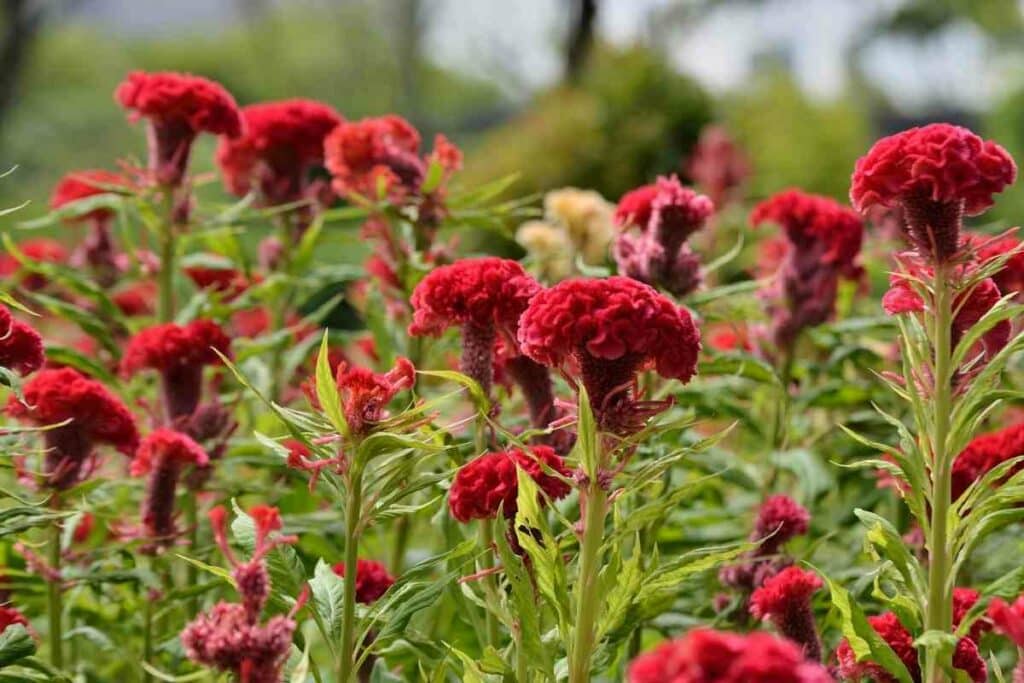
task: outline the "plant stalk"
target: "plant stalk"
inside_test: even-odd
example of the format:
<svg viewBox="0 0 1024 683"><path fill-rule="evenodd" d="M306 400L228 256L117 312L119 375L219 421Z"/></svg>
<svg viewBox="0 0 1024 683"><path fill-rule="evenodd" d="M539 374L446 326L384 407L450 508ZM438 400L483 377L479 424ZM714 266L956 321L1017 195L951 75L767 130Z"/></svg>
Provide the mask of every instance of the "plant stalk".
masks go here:
<svg viewBox="0 0 1024 683"><path fill-rule="evenodd" d="M599 592L600 553L607 510L607 494L596 477L592 477L585 489L581 489L581 502L585 507L585 519L580 554L579 590L573 643L569 654L570 660L569 683L587 683L591 680L590 669L594 646L596 619L601 599Z"/></svg>
<svg viewBox="0 0 1024 683"><path fill-rule="evenodd" d="M354 468L351 474L348 499L346 503L345 522L346 529L344 594L343 604L342 627L338 683L348 683L353 680L355 673L356 651L355 642L355 616L358 549L358 527L362 501L362 472Z"/></svg>
<svg viewBox="0 0 1024 683"><path fill-rule="evenodd" d="M480 522L480 536L484 551L481 567L484 571L492 569L494 565L493 554L494 540L492 520L483 518ZM500 648L500 634L498 621L492 611L485 609L485 623L487 643L496 649ZM488 571L482 578L485 593L489 599L497 600L497 588L494 575Z"/></svg>
<svg viewBox="0 0 1024 683"><path fill-rule="evenodd" d="M50 568L54 574L48 585L48 607L50 650L50 662L54 668L59 670L63 668L63 631L62 618L63 614L61 569L62 561L61 543L62 531L62 525L60 519L55 519L51 527L50 552ZM57 513L60 509L60 500L55 496L53 502L53 511Z"/></svg>
<svg viewBox="0 0 1024 683"><path fill-rule="evenodd" d="M948 534L951 493L952 454L947 452L952 404L951 330L952 325L953 294L948 280L949 268L945 262L938 262L935 267L934 286L934 298L935 306L931 339L935 352L933 402L934 412L934 432L931 436L932 462L932 509L929 539L928 600L925 624L926 630L948 633L952 630L952 600L947 588L950 583L951 560ZM926 683L944 683L949 680L944 671L950 665L950 661L941 661L936 650L928 649L925 653Z"/></svg>
<svg viewBox="0 0 1024 683"><path fill-rule="evenodd" d="M159 299L158 315L161 322L165 323L173 321L175 313L174 274L176 245L173 225L169 222L164 227L164 233L161 237L161 243L160 266L158 275Z"/></svg>

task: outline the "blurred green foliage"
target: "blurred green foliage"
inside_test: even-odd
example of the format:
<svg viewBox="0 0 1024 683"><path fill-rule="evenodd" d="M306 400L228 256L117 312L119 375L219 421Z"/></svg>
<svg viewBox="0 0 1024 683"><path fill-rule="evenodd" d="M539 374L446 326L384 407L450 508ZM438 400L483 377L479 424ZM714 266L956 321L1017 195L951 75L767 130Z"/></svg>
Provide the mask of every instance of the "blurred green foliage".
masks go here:
<svg viewBox="0 0 1024 683"><path fill-rule="evenodd" d="M538 95L531 106L511 121L488 134L473 154L466 182L470 184L516 172L521 174L520 190L539 191L570 185L594 189L613 199L636 186L651 181L656 174L675 171L693 145L702 126L712 118L712 103L708 94L693 80L680 74L654 52L638 47L622 50L598 46L578 85L560 86Z"/></svg>
<svg viewBox="0 0 1024 683"><path fill-rule="evenodd" d="M401 88L400 67L378 21L362 6L343 4L335 8L269 14L255 21L239 24L215 35L177 34L165 37L114 38L96 29L78 25L55 25L44 31L34 50L20 90L20 98L6 120L0 141L0 157L5 165L18 164L20 170L0 183L0 206L24 201L45 202L52 185L66 171L88 167L113 167L119 158L145 158L145 140L140 126L129 125L113 98L113 91L125 74L134 69L187 71L223 82L242 105L263 100L302 96L327 101L349 119L401 110L423 131L428 144L435 130L457 131L461 120L502 100L494 86L422 62L415 68L419 88L415 111L410 114ZM194 168L197 173L212 170L213 139L203 139L195 153Z"/></svg>

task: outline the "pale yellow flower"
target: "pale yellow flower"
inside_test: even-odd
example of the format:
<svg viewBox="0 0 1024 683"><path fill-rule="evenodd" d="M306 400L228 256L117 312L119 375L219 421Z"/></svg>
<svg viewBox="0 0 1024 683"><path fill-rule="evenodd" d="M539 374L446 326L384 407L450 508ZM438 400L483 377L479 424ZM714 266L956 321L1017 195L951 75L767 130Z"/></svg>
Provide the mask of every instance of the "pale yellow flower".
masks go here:
<svg viewBox="0 0 1024 683"><path fill-rule="evenodd" d="M516 241L525 249L536 264L542 279L553 282L566 278L572 274L575 248L563 228L541 220L534 220L523 223L516 232Z"/></svg>
<svg viewBox="0 0 1024 683"><path fill-rule="evenodd" d="M594 191L569 187L548 192L544 199L545 217L548 222L563 227L577 252L587 265L599 265L605 262L614 233L613 219L615 206Z"/></svg>

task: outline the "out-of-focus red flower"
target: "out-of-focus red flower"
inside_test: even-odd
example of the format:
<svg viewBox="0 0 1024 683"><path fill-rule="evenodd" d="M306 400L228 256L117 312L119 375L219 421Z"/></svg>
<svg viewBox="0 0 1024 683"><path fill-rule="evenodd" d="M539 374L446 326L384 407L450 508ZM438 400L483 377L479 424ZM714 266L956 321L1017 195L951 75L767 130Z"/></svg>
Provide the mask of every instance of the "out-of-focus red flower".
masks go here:
<svg viewBox="0 0 1024 683"><path fill-rule="evenodd" d="M234 98L220 85L208 79L187 74L171 72L151 72L134 71L115 90L115 98L122 107L129 111L131 120L145 117L148 121L149 167L157 183L173 186L179 185L184 177L192 144L196 136L201 132L236 137L243 133L243 121Z"/></svg>
<svg viewBox="0 0 1024 683"><path fill-rule="evenodd" d="M705 334L708 346L718 352L726 352L743 350L749 352L752 348L748 331L741 324L729 323L720 323L712 326Z"/></svg>
<svg viewBox="0 0 1024 683"><path fill-rule="evenodd" d="M394 368L386 373L379 374L362 367L352 367L343 362L338 365L335 375L336 387L341 397L342 407L349 430L356 436L364 436L370 432L375 425L388 417L387 406L398 393L413 386L415 382L415 368L409 360L403 357L398 357ZM315 405L319 405L316 399L315 386L311 384L306 387L309 398Z"/></svg>
<svg viewBox="0 0 1024 683"><path fill-rule="evenodd" d="M396 581L381 562L359 558L357 562L356 581L356 601L365 604L371 604L383 596ZM339 577L345 577L345 563L339 563L332 568Z"/></svg>
<svg viewBox="0 0 1024 683"><path fill-rule="evenodd" d="M450 326L459 326L462 331L462 372L476 380L487 393L493 381L494 345L498 335L514 346L518 321L529 302L541 287L516 261L490 257L464 260L434 269L418 284L412 294L413 319L408 331L412 335L438 335Z"/></svg>
<svg viewBox="0 0 1024 683"><path fill-rule="evenodd" d="M1021 240L1014 235L1007 235L997 238L990 238L979 235L969 235L968 239L977 250L977 260L983 264L1016 250L1021 245ZM992 276L1002 295L1024 292L1024 251L1018 251L1007 259L1003 267Z"/></svg>
<svg viewBox="0 0 1024 683"><path fill-rule="evenodd" d="M300 200L305 197L309 172L324 161L324 139L343 119L330 105L302 98L249 105L241 110L246 132L238 138L222 137L216 153L216 160L228 191L237 196L245 196L254 186L259 189L262 200L266 205L276 205Z"/></svg>
<svg viewBox="0 0 1024 683"><path fill-rule="evenodd" d="M742 635L701 628L690 631L681 638L664 642L654 649L634 659L628 668L627 679L628 683L832 683L833 679L821 664L807 660L798 645L763 632Z"/></svg>
<svg viewBox="0 0 1024 683"><path fill-rule="evenodd" d="M606 279L569 279L535 295L520 319L518 338L523 353L539 363L561 369L571 376L579 377L586 389L595 414L606 430L628 432L637 426L637 404L632 397L636 371L652 366L663 377L687 382L695 373L700 347L700 335L689 313L647 285L625 277L611 277Z"/></svg>
<svg viewBox="0 0 1024 683"><path fill-rule="evenodd" d="M516 449L487 453L478 457L462 466L457 473L449 493L449 509L453 517L463 523L476 519L492 519L497 517L500 507L507 519L513 518L517 510L518 479L517 468L521 468L532 477L542 491L553 500L561 499L570 493L570 487L563 479L545 472L545 466L565 478L570 476L570 472L561 458L548 446L535 446L529 453Z"/></svg>
<svg viewBox="0 0 1024 683"><path fill-rule="evenodd" d="M651 219L653 201L658 192L657 184L648 184L632 190L623 195L618 204L614 216L615 223L622 228L638 227L646 229Z"/></svg>
<svg viewBox="0 0 1024 683"><path fill-rule="evenodd" d="M789 189L775 195L757 205L751 213L750 221L753 226L774 223L782 226L786 240L773 285L763 294L771 301L772 333L775 344L781 348L791 348L802 330L824 323L833 315L839 278L856 279L862 272L857 262L862 242L863 228L860 220L853 211L826 197L806 193L797 189Z"/></svg>
<svg viewBox="0 0 1024 683"><path fill-rule="evenodd" d="M1016 165L1007 151L993 141L985 141L966 128L941 123L907 130L879 140L866 155L857 161L853 175L850 195L853 205L862 213L873 206L902 207L906 221L908 237L919 253L934 261L946 261L959 250L962 215L979 215L993 204L993 196L1016 179Z"/></svg>
<svg viewBox="0 0 1024 683"><path fill-rule="evenodd" d="M21 612L14 608L9 606L0 606L0 634L9 627L16 624L23 626L27 629L30 629L30 624L26 617Z"/></svg>
<svg viewBox="0 0 1024 683"><path fill-rule="evenodd" d="M90 512L84 512L74 529L72 539L74 543L78 544L85 543L89 538L95 526L95 516Z"/></svg>
<svg viewBox="0 0 1024 683"><path fill-rule="evenodd" d="M806 534L809 528L810 516L808 510L786 495L779 494L767 497L758 509L752 540L762 540L761 548L767 554L771 554L794 537Z"/></svg>
<svg viewBox="0 0 1024 683"><path fill-rule="evenodd" d="M222 294L228 300L236 297L247 289L251 283L250 279L241 271L229 266L220 267L214 266L189 266L182 269L198 289L208 290Z"/></svg>
<svg viewBox="0 0 1024 683"><path fill-rule="evenodd" d="M230 340L218 324L208 320L196 320L184 325L173 323L158 324L141 330L129 341L121 360L120 369L123 376L130 376L146 369L160 371L167 417L172 421L191 414L196 409L201 395L203 366L220 364L221 360L217 352L230 357Z"/></svg>
<svg viewBox="0 0 1024 683"><path fill-rule="evenodd" d="M895 614L887 612L881 615L868 617L868 621L872 627L892 649L899 659L904 663L914 680L919 680L921 675L916 648L913 643L914 639L911 633L904 627ZM836 654L839 664L839 674L852 680L859 680L865 676L879 683L895 683L896 679L879 665L868 661L856 662L856 656L845 638L839 645Z"/></svg>
<svg viewBox="0 0 1024 683"><path fill-rule="evenodd" d="M952 614L954 627L958 627L967 614L977 603L980 598L980 593L976 590L964 587L958 587L953 589ZM992 629L992 624L991 620L983 616L973 623L967 637L976 643L980 641L981 636Z"/></svg>
<svg viewBox="0 0 1024 683"><path fill-rule="evenodd" d="M996 431L977 436L959 453L954 461L952 473L952 495L954 500L958 499L972 483L1000 464L1015 457L1024 455L1024 423L1019 423ZM1007 476L1011 476L1024 468L1024 464L1014 467Z"/></svg>
<svg viewBox="0 0 1024 683"><path fill-rule="evenodd" d="M823 585L821 578L814 573L795 566L790 566L767 580L752 593L750 600L750 614L756 618L769 620L783 636L802 646L807 659L818 662L821 658L821 644L818 636L811 604L811 598Z"/></svg>
<svg viewBox="0 0 1024 683"><path fill-rule="evenodd" d="M28 324L12 317L6 308L0 305L0 366L13 370L23 376L31 373L42 367L45 361L43 342L38 332ZM4 320L9 321L5 326Z"/></svg>
<svg viewBox="0 0 1024 683"><path fill-rule="evenodd" d="M50 426L67 421L66 425L48 430L43 434L47 447L45 470L48 486L59 489L69 488L88 474L87 467L94 457L94 445L107 443L126 455L132 455L140 442L134 418L125 405L99 382L88 378L70 368L55 369L43 369L29 379L23 387L24 404L12 395L5 409L8 415L38 426Z"/></svg>
<svg viewBox="0 0 1024 683"><path fill-rule="evenodd" d="M996 631L1006 636L1018 646L1024 648L1024 595L1016 599L1011 605L1000 598L993 599L988 610L988 616L991 620Z"/></svg>
<svg viewBox="0 0 1024 683"><path fill-rule="evenodd" d="M745 153L734 141L724 127L716 124L709 124L702 129L697 143L686 165L686 174L695 181L699 187L709 195L716 206L722 206L728 201L736 197L751 174L751 165Z"/></svg>
<svg viewBox="0 0 1024 683"><path fill-rule="evenodd" d="M62 244L49 238L32 238L20 242L17 246L18 250L29 260L42 263L64 264L68 259L68 252ZM23 268L18 260L9 254L3 252L0 256L0 277L9 278L18 273ZM27 273L19 277L18 284L31 291L42 289L48 282L44 275L36 273Z"/></svg>
<svg viewBox="0 0 1024 683"><path fill-rule="evenodd" d="M169 428L158 428L143 439L132 461L130 471L133 476L149 476L146 494L142 504L142 521L146 534L158 547L170 543L176 532L174 521L174 507L177 485L183 471L188 466L203 467L208 464L209 458L205 450L187 435Z"/></svg>
<svg viewBox="0 0 1024 683"><path fill-rule="evenodd" d="M64 176L55 187L50 197L50 208L56 210L77 201L98 195L127 190L132 187L131 181L121 174L103 169L89 169L70 173ZM73 220L105 220L111 217L112 213L110 209L98 208L80 216L76 216Z"/></svg>
<svg viewBox="0 0 1024 683"><path fill-rule="evenodd" d="M154 303L157 299L158 293L157 285L149 280L140 280L121 289L111 295L111 300L125 316L132 317L153 315L154 311Z"/></svg>

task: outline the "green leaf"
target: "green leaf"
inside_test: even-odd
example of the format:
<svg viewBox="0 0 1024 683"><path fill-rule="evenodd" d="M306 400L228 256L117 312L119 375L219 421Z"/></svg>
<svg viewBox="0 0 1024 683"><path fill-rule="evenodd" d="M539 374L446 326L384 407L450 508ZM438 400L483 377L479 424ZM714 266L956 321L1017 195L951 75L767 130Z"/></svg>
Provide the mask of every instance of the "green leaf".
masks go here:
<svg viewBox="0 0 1024 683"><path fill-rule="evenodd" d="M0 633L0 667L6 666L32 655L36 652L36 644L34 638L22 624L14 624L9 626Z"/></svg>
<svg viewBox="0 0 1024 683"><path fill-rule="evenodd" d="M541 642L542 631L539 610L530 576L521 557L512 552L502 528L493 534L505 575L508 581L513 604L512 617L517 623L508 625L512 633L517 633L519 642L516 657L526 657L528 669L538 668L542 671L547 671L551 666L549 654ZM487 520L483 523L493 523L497 526L499 522Z"/></svg>
<svg viewBox="0 0 1024 683"><path fill-rule="evenodd" d="M461 373L453 371L433 371L417 370L417 374L423 376L432 377L455 382L465 387L469 392L472 400L479 414L486 415L490 412L490 401L478 383L473 379Z"/></svg>
<svg viewBox="0 0 1024 683"><path fill-rule="evenodd" d="M338 389L331 371L328 356L328 332L324 331L317 359L315 375L316 395L324 414L338 433L347 439L350 434L350 429L344 414Z"/></svg>
<svg viewBox="0 0 1024 683"><path fill-rule="evenodd" d="M573 454L587 477L593 478L598 476L600 465L600 437L597 426L586 389L580 384L578 391L577 441L573 449Z"/></svg>
<svg viewBox="0 0 1024 683"><path fill-rule="evenodd" d="M853 601L849 593L841 586L825 576L828 585L833 606L839 611L842 632L858 661L869 660L880 665L902 683L914 683L909 671L892 649L870 624L857 603Z"/></svg>
<svg viewBox="0 0 1024 683"><path fill-rule="evenodd" d="M702 376L736 376L767 384L778 385L780 381L774 369L771 365L760 359L750 355L737 352L729 352L716 355L713 359L699 362L698 373Z"/></svg>
<svg viewBox="0 0 1024 683"><path fill-rule="evenodd" d="M890 561L899 573L907 587L912 593L922 614L926 608L925 577L919 563L907 548L901 536L889 521L872 512L857 508L855 514L868 528L866 540L879 556Z"/></svg>
<svg viewBox="0 0 1024 683"><path fill-rule="evenodd" d="M339 640L341 633L345 585L345 579L337 575L329 564L320 559L314 570L314 576L309 582L312 593L313 605L326 627L328 632L333 640Z"/></svg>

